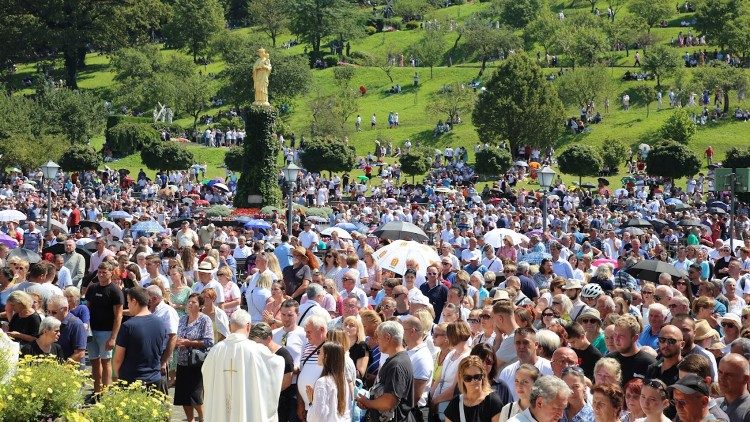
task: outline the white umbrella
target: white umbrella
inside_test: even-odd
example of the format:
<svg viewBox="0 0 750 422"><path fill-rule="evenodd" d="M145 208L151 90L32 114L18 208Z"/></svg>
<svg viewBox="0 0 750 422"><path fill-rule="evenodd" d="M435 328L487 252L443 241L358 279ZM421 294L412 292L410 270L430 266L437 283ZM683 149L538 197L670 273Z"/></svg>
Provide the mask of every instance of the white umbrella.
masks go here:
<svg viewBox="0 0 750 422"><path fill-rule="evenodd" d="M22 190L35 191L36 189L34 186L28 183L24 183L20 186L20 190Z"/></svg>
<svg viewBox="0 0 750 422"><path fill-rule="evenodd" d="M435 250L429 246L412 241L401 240L397 240L392 243L376 251L374 258L376 262L382 269L392 271L398 274L403 274L406 269L406 261L413 258L418 264L420 269L426 269L429 265L440 262L440 258Z"/></svg>
<svg viewBox="0 0 750 422"><path fill-rule="evenodd" d="M179 187L175 185L168 185L167 184L166 189L173 191L171 192L177 192L179 191Z"/></svg>
<svg viewBox="0 0 750 422"><path fill-rule="evenodd" d="M520 161L520 160L514 163L517 166L524 167L528 167L528 164L524 161Z"/></svg>
<svg viewBox="0 0 750 422"><path fill-rule="evenodd" d="M337 227L330 227L320 232L321 235L326 236L332 236L333 232L337 233L339 238L350 240L352 240L351 236L347 231Z"/></svg>
<svg viewBox="0 0 750 422"><path fill-rule="evenodd" d="M445 193L450 194L456 193L456 191L450 188L446 187L439 187L435 189L435 192L441 193Z"/></svg>
<svg viewBox="0 0 750 422"><path fill-rule="evenodd" d="M67 225L55 219L50 219L50 226L58 229L62 232L66 234L68 233ZM46 228L46 220L47 219L42 219L42 224L44 224Z"/></svg>
<svg viewBox="0 0 750 422"><path fill-rule="evenodd" d="M124 219L133 218L130 214L126 212L121 210L117 210L112 212L108 214L108 218L113 219Z"/></svg>
<svg viewBox="0 0 750 422"><path fill-rule="evenodd" d="M505 228L497 228L487 232L484 236L484 241L490 244L495 248L499 248L503 245L503 241L506 236L510 236L513 241L514 246L526 242L530 239L526 236L509 229Z"/></svg>
<svg viewBox="0 0 750 422"><path fill-rule="evenodd" d="M16 210L2 210L0 213L0 222L16 222L26 220L27 216L21 212Z"/></svg>
<svg viewBox="0 0 750 422"><path fill-rule="evenodd" d="M16 167L14 167L8 170L9 172L22 173L22 171Z"/></svg>
<svg viewBox="0 0 750 422"><path fill-rule="evenodd" d="M98 222L104 230L104 228L105 228L109 230L112 235L118 237L116 238L122 239L123 237L123 230L115 223L111 221L103 220L102 221L98 221Z"/></svg>
<svg viewBox="0 0 750 422"><path fill-rule="evenodd" d="M230 190L228 186L222 183L216 183L212 185L214 186L213 187L224 191L227 192L231 191Z"/></svg>

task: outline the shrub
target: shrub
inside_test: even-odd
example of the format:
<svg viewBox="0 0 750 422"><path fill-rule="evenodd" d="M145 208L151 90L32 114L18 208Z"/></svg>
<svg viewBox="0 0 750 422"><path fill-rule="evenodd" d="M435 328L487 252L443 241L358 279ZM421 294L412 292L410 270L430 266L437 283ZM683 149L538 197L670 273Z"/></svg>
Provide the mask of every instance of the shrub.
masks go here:
<svg viewBox="0 0 750 422"><path fill-rule="evenodd" d="M323 61L324 61L327 67L334 67L338 65L339 60L338 56L332 55L327 55L323 57Z"/></svg>
<svg viewBox="0 0 750 422"><path fill-rule="evenodd" d="M659 176L676 179L697 174L701 166L701 159L685 145L668 140L655 145L650 151L646 160L646 170L649 175Z"/></svg>
<svg viewBox="0 0 750 422"><path fill-rule="evenodd" d="M244 158L244 150L242 146L234 146L229 149L225 154L224 163L227 169L236 172L241 172L242 170Z"/></svg>
<svg viewBox="0 0 750 422"><path fill-rule="evenodd" d="M114 157L120 157L132 154L140 150L149 143L160 139L160 134L149 124L122 122L108 129L105 134L106 140L105 146L110 149Z"/></svg>
<svg viewBox="0 0 750 422"><path fill-rule="evenodd" d="M420 175L426 173L429 169L432 163L432 153L429 149L423 148L412 148L409 152L404 154L399 158L399 162L404 173L412 176L412 180L413 182L416 175Z"/></svg>
<svg viewBox="0 0 750 422"><path fill-rule="evenodd" d="M107 388L103 393L97 403L83 412L83 416L92 421L103 422L120 422L124 420L137 421L165 421L170 419L172 406L170 398L157 390L151 389L146 389L139 380L129 385L123 382L119 382Z"/></svg>
<svg viewBox="0 0 750 422"><path fill-rule="evenodd" d="M504 174L511 166L513 161L509 152L505 149L493 147L484 148L476 153L476 162L475 169L477 173L482 175L497 176Z"/></svg>
<svg viewBox="0 0 750 422"><path fill-rule="evenodd" d="M157 141L149 143L147 147L141 150L141 159L146 167L153 170L183 170L188 168L195 162L193 154L183 146L174 142Z"/></svg>
<svg viewBox="0 0 750 422"><path fill-rule="evenodd" d="M101 165L102 161L101 155L94 150L94 148L88 145L78 144L73 144L63 154L60 159L59 164L63 170L68 171L95 170Z"/></svg>
<svg viewBox="0 0 750 422"><path fill-rule="evenodd" d="M694 136L697 131L697 126L690 116L686 109L679 109L665 121L660 130L661 136L665 139L669 139L684 145L688 144L690 139Z"/></svg>
<svg viewBox="0 0 750 422"><path fill-rule="evenodd" d="M377 33L377 28L373 26L369 25L365 27L365 31L368 36L371 35L375 35L373 34Z"/></svg>
<svg viewBox="0 0 750 422"><path fill-rule="evenodd" d="M593 146L577 144L570 147L561 153L558 157L558 163L560 171L566 174L578 176L580 185L582 176L597 176L603 167L603 161L597 150Z"/></svg>
<svg viewBox="0 0 750 422"><path fill-rule="evenodd" d="M225 217L229 216L233 212L231 208L224 205L215 205L206 210L206 215L210 217Z"/></svg>
<svg viewBox="0 0 750 422"><path fill-rule="evenodd" d="M625 160L629 152L628 148L621 141L608 139L604 143L601 149L601 156L603 161L603 165L608 168L611 172L616 173L619 167Z"/></svg>
<svg viewBox="0 0 750 422"><path fill-rule="evenodd" d="M399 18L392 18L388 19L384 19L384 27L391 27L395 30L400 30L402 25L402 20Z"/></svg>
<svg viewBox="0 0 750 422"><path fill-rule="evenodd" d="M319 139L308 140L304 148L300 154L300 160L303 167L309 171L320 173L323 171L336 172L342 172L351 171L354 167L356 159L356 152L354 147L343 141L338 139Z"/></svg>
<svg viewBox="0 0 750 422"><path fill-rule="evenodd" d="M420 22L416 21L410 21L406 23L405 26L407 30L411 30L418 29L420 26Z"/></svg>

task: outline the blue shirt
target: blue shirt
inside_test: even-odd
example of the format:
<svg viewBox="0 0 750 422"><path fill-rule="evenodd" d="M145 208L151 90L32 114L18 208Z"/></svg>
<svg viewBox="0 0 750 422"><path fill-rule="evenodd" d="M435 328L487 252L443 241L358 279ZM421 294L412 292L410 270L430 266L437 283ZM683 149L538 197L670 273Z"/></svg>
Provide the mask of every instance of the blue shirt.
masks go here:
<svg viewBox="0 0 750 422"><path fill-rule="evenodd" d="M659 333L653 335L650 325L647 325L644 329L639 338L638 343L642 346L651 346L654 350L658 350L659 346L659 342L658 339Z"/></svg>
<svg viewBox="0 0 750 422"><path fill-rule="evenodd" d="M574 278L573 271L570 263L559 257L558 260L552 262L552 269L555 275L569 279Z"/></svg>
<svg viewBox="0 0 750 422"><path fill-rule="evenodd" d="M587 422L594 421L594 416L593 409L590 404L586 403L577 414L571 417L567 414L569 409L566 409L560 421L563 422Z"/></svg>
<svg viewBox="0 0 750 422"><path fill-rule="evenodd" d="M77 350L86 350L87 346L87 331L83 322L77 317L69 313L68 313L61 323L60 330L60 335L57 343L61 346L65 359L69 358Z"/></svg>
<svg viewBox="0 0 750 422"><path fill-rule="evenodd" d="M128 382L139 380L148 383L158 382L161 378L161 357L167 346L167 330L163 322L153 314L132 317L122 324L116 340L116 345L125 348L124 358L119 371L119 378Z"/></svg>
<svg viewBox="0 0 750 422"><path fill-rule="evenodd" d="M292 261L291 246L287 243L282 243L275 248L274 252L279 262L280 267L282 270L287 267L292 265Z"/></svg>

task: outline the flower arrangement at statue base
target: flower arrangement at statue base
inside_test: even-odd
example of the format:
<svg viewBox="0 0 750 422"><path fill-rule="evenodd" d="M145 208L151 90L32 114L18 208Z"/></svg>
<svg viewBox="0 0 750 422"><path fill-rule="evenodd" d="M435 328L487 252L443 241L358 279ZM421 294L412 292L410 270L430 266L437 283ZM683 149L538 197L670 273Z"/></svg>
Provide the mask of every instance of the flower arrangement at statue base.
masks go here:
<svg viewBox="0 0 750 422"><path fill-rule="evenodd" d="M80 409L84 403L84 389L89 379L87 374L79 369L80 365L74 362L60 363L53 357L47 356L25 356L19 361L16 372L8 381L0 386L0 422L25 422L55 420L67 412L74 409Z"/></svg>
<svg viewBox="0 0 750 422"><path fill-rule="evenodd" d="M80 411L74 411L64 414L63 420L67 422L120 422L124 421L143 422L165 422L171 419L171 401L168 396L154 389L147 389L139 380L134 383L130 384L123 382L117 382L105 389L99 397L97 403Z"/></svg>

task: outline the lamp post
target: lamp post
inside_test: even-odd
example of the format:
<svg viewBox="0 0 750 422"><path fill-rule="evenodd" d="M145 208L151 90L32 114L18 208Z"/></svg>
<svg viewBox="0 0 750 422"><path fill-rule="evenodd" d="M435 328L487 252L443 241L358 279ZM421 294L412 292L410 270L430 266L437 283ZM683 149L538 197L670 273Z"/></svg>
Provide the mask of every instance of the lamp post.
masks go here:
<svg viewBox="0 0 750 422"><path fill-rule="evenodd" d="M60 167L60 166L51 160L41 166L41 168L43 175L47 180L47 212L46 229L48 232L51 228L51 198L52 182L56 176Z"/></svg>
<svg viewBox="0 0 750 422"><path fill-rule="evenodd" d="M553 179L556 174L549 166L544 166L539 172L539 184L542 189L543 197L542 209L543 213L543 225L542 230L543 232L547 230L548 211L547 200L547 194L549 188L552 184Z"/></svg>
<svg viewBox="0 0 750 422"><path fill-rule="evenodd" d="M293 210L293 193L297 177L301 168L293 163L289 163L283 170L284 177L287 185L288 191L288 216L287 223L288 221L287 231L288 235L291 235L291 230L293 218L292 214Z"/></svg>

